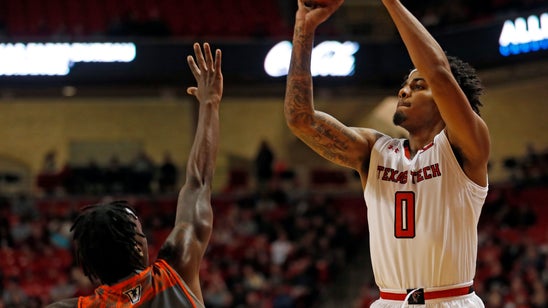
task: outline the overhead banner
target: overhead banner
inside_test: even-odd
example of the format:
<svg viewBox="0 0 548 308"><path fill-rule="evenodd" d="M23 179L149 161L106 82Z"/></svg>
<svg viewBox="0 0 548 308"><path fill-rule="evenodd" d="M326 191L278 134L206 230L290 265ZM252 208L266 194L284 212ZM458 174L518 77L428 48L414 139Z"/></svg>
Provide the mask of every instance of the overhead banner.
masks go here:
<svg viewBox="0 0 548 308"><path fill-rule="evenodd" d="M0 87L33 86L63 86L140 85L144 86L167 85L179 85L195 81L186 64L186 55L193 55L192 41L168 40L162 41L90 42L0 42ZM548 13L539 13L507 20L480 27L463 29L433 34L447 53L462 58L478 68L500 67L517 63L548 59ZM312 53L311 70L316 82L348 86L360 86L364 84L388 84L399 83L412 66L404 46L399 38L383 43L358 40L341 40L332 38L328 40L318 39ZM223 71L227 86L243 86L285 83L291 56L292 45L290 40L255 40L246 41L209 41L213 48L220 48L223 52Z"/></svg>
<svg viewBox="0 0 548 308"><path fill-rule="evenodd" d="M78 62L110 63L113 62L131 62L135 59L136 53L136 49L135 44L131 43L13 43L0 43L0 76L61 76L68 75L72 66Z"/></svg>
<svg viewBox="0 0 548 308"><path fill-rule="evenodd" d="M506 20L503 25L499 39L500 49L500 54L504 56L509 56L521 54L538 52L544 50L548 50L548 13L544 13L539 16L535 15L530 15L527 17L519 17L514 20Z"/></svg>

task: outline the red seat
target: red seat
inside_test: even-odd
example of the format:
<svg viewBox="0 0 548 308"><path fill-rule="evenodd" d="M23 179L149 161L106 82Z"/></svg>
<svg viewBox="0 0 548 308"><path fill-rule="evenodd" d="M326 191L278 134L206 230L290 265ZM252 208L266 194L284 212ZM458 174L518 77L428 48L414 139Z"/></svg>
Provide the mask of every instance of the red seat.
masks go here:
<svg viewBox="0 0 548 308"><path fill-rule="evenodd" d="M50 288L51 290L51 285L47 284L44 283L40 281L35 281L37 282L26 283L21 285L22 288L28 296L42 297L46 294L49 294Z"/></svg>
<svg viewBox="0 0 548 308"><path fill-rule="evenodd" d="M105 32L108 26L110 19L111 13L107 11L107 7L104 0L96 0L92 1L86 1L82 3L85 14L83 19L85 24L86 32L92 34L101 34Z"/></svg>
<svg viewBox="0 0 548 308"><path fill-rule="evenodd" d="M520 242L522 237L522 232L519 231L513 228L502 228L498 230L498 234L499 238L504 241L509 243L516 244Z"/></svg>
<svg viewBox="0 0 548 308"><path fill-rule="evenodd" d="M42 14L45 16L45 20L47 21L48 27L51 31L52 34L57 34L63 31L67 32L66 26L65 5L63 0L49 0L44 2L44 6Z"/></svg>
<svg viewBox="0 0 548 308"><path fill-rule="evenodd" d="M347 181L346 177L343 171L326 169L320 168L315 169L311 170L311 184L315 186L320 185L346 185Z"/></svg>
<svg viewBox="0 0 548 308"><path fill-rule="evenodd" d="M527 229L527 235L531 240L540 245L548 242L548 228L541 222Z"/></svg>

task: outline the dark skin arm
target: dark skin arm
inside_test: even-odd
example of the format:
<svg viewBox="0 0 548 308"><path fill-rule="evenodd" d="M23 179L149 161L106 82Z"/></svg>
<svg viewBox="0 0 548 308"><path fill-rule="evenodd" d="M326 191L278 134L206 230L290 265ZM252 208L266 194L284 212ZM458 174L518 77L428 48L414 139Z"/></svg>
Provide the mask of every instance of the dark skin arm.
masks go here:
<svg viewBox="0 0 548 308"><path fill-rule="evenodd" d="M194 46L196 60L190 55L187 59L189 66L197 82L197 87L188 87L187 93L196 97L199 103L199 112L196 133L187 164L186 171L186 181L179 193L175 221L175 227L166 240L159 253L159 258L165 259L181 276L195 295L203 301L199 278L199 267L209 242L212 231L213 219L213 213L211 205L211 189L218 149L219 135L219 108L223 91L223 78L221 70L221 50L216 50L214 59L209 44L205 43L202 50L197 42Z"/></svg>
<svg viewBox="0 0 548 308"><path fill-rule="evenodd" d="M313 85L311 73L311 58L315 31L319 25L329 18L342 4L345 0L317 1L298 0L298 8L294 30L293 41L293 47L290 66L287 79L286 92L284 104L284 112L287 124L295 135L321 156L336 164L354 169L360 173L363 185L365 188L369 158L372 146L380 135L372 129L348 127L330 115L314 109L313 96Z"/></svg>
<svg viewBox="0 0 548 308"><path fill-rule="evenodd" d="M486 124L472 109L465 95L452 74L446 55L435 39L428 32L422 24L405 8L399 0L382 0L397 28L415 67L423 76L431 89L434 100L445 124L446 131L451 144L462 156L462 166L464 171L470 179L479 185L487 186L487 167L490 149L490 141L489 134Z"/></svg>

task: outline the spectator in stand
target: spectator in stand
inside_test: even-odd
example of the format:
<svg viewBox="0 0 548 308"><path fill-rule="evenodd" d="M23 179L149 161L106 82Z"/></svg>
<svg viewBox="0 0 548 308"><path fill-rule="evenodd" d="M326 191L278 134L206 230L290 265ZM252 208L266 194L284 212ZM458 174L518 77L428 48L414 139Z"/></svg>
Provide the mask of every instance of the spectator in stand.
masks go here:
<svg viewBox="0 0 548 308"><path fill-rule="evenodd" d="M121 164L119 157L117 155L113 155L110 159L104 173L105 192L109 194L119 194L127 192L127 187L128 175L127 168Z"/></svg>
<svg viewBox="0 0 548 308"><path fill-rule="evenodd" d="M140 22L136 11L131 9L127 10L121 14L112 17L106 30L106 35L110 37L133 37L137 36L140 30Z"/></svg>
<svg viewBox="0 0 548 308"><path fill-rule="evenodd" d="M534 225L537 221L537 217L535 212L531 208L529 204L525 201L521 201L518 205L509 205L506 207L507 211L502 218L502 226L507 226L512 228L521 229L526 229L526 228Z"/></svg>
<svg viewBox="0 0 548 308"><path fill-rule="evenodd" d="M63 183L58 166L57 157L57 152L54 150L50 150L44 156L42 168L38 174L37 183L37 187L41 188L46 195L51 195L55 194L57 190L61 187Z"/></svg>
<svg viewBox="0 0 548 308"><path fill-rule="evenodd" d="M105 190L104 176L105 170L101 168L97 162L94 158L90 158L87 164L81 168L79 168L79 172L74 174L74 177L67 184L76 186L76 192L82 193L86 193L96 195L103 193ZM77 183L72 183L73 180Z"/></svg>
<svg viewBox="0 0 548 308"><path fill-rule="evenodd" d="M161 164L159 168L158 177L158 185L160 193L169 193L174 192L177 183L178 177L178 172L179 172L177 167L173 161L170 153L165 153L163 158L163 162Z"/></svg>
<svg viewBox="0 0 548 308"><path fill-rule="evenodd" d="M45 154L44 158L41 172L45 174L56 174L58 171L57 159L57 155L56 151L52 150L50 150Z"/></svg>
<svg viewBox="0 0 548 308"><path fill-rule="evenodd" d="M206 307L213 308L220 308L231 307L233 302L233 298L224 280L223 274L221 270L218 266L213 266L209 268L209 272L205 283L204 292L204 300Z"/></svg>
<svg viewBox="0 0 548 308"><path fill-rule="evenodd" d="M288 238L287 232L283 229L280 226L277 230L277 237L271 244L271 256L270 258L272 263L276 265L282 266L286 261L293 249L293 244Z"/></svg>
<svg viewBox="0 0 548 308"><path fill-rule="evenodd" d="M21 216L37 217L39 214L36 207L35 200L32 196L27 193L22 192L13 196L10 200L11 205L10 207L11 213L20 217Z"/></svg>
<svg viewBox="0 0 548 308"><path fill-rule="evenodd" d="M0 249L7 248L5 247L13 248L14 246L14 240L11 232L10 223L7 216L4 211L5 210L1 210L2 212L0 215Z"/></svg>
<svg viewBox="0 0 548 308"><path fill-rule="evenodd" d="M140 151L137 155L133 161L130 168L131 176L128 178L129 182L129 192L136 194L149 194L151 191L151 186L155 171L156 167L153 162L144 151Z"/></svg>
<svg viewBox="0 0 548 308"><path fill-rule="evenodd" d="M160 12L157 8L152 8L149 12L148 18L142 22L140 29L141 29L139 35L146 37L167 37L171 35L171 31L168 25L165 20L161 17Z"/></svg>
<svg viewBox="0 0 548 308"><path fill-rule="evenodd" d="M5 307L27 307L29 303L29 298L25 291L21 288L19 279L16 277L9 277L6 284L2 294L2 300Z"/></svg>
<svg viewBox="0 0 548 308"><path fill-rule="evenodd" d="M57 301L62 300L66 298L75 296L77 289L75 282L71 280L69 276L63 274L58 276L55 286L51 288L49 294L52 301Z"/></svg>
<svg viewBox="0 0 548 308"><path fill-rule="evenodd" d="M269 182L272 178L274 174L273 167L274 162L275 158L273 151L269 144L266 140L262 140L260 144L259 149L256 155L254 163L255 170L255 174L259 191L264 191Z"/></svg>

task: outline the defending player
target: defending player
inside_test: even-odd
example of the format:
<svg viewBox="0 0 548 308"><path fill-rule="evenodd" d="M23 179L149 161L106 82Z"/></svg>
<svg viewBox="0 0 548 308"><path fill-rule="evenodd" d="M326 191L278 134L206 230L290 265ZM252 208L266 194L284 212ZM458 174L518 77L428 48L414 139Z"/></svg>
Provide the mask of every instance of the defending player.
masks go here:
<svg viewBox="0 0 548 308"><path fill-rule="evenodd" d="M219 109L223 91L223 78L221 70L221 51L217 49L214 58L208 43L203 44L203 54L199 43L194 43L195 60L192 56L188 56L187 61L197 82L197 87L188 87L187 93L196 97L199 103L199 112L197 128L186 169L186 181L179 193L174 228L159 251L158 258L152 265L148 266L148 251L147 242L138 217L128 204L122 201L93 205L85 208L75 221L73 227L76 255L86 275L92 280L101 284L91 296L68 299L53 304L47 307L204 307L199 276L200 264L208 245L212 230L213 216L211 205L211 186L215 168L219 137Z"/></svg>

